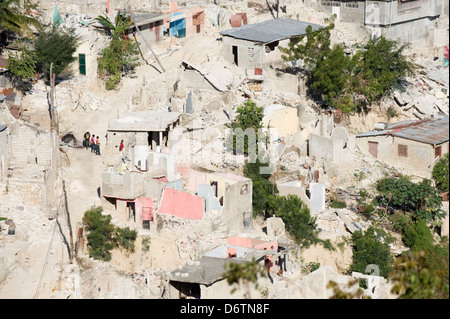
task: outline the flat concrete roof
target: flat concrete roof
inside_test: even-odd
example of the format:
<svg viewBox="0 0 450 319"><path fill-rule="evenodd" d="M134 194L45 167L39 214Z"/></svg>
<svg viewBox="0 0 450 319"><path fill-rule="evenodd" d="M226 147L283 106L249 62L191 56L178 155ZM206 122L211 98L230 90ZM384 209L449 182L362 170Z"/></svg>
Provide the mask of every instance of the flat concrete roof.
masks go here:
<svg viewBox="0 0 450 319"><path fill-rule="evenodd" d="M109 126L107 131L124 131L135 132L166 131L170 125L174 123L178 120L182 113L177 112L157 111L143 111L141 112L135 112L129 113L113 121Z"/></svg>

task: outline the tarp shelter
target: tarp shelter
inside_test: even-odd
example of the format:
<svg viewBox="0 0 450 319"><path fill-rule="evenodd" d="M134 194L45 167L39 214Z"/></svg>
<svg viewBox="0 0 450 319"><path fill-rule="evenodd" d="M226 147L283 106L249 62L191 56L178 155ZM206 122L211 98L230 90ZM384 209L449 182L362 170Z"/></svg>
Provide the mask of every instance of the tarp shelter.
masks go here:
<svg viewBox="0 0 450 319"><path fill-rule="evenodd" d="M171 37L175 37L182 38L186 37L186 17L184 13L176 12L174 12L170 20L170 22L169 33Z"/></svg>
<svg viewBox="0 0 450 319"><path fill-rule="evenodd" d="M53 14L53 18L52 20L54 25L58 26L64 23L64 22L60 13L56 5L54 8Z"/></svg>

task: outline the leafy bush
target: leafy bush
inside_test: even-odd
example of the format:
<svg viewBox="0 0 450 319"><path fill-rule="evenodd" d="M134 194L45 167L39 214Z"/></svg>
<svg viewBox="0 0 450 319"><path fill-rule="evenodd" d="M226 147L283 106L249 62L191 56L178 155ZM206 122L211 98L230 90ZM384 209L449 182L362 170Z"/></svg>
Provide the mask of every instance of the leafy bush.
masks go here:
<svg viewBox="0 0 450 319"><path fill-rule="evenodd" d="M444 212L440 209L441 203L441 199L436 188L431 185L431 181L427 179L422 180L420 183L413 183L406 176L402 176L399 178L394 178L388 177L380 179L376 183L376 188L380 195L378 198L379 204L383 206L388 206L394 209L398 209L405 212L409 212L414 220L422 219L425 221L430 222L444 217Z"/></svg>
<svg viewBox="0 0 450 319"><path fill-rule="evenodd" d="M245 103L237 108L237 114L235 122L231 126L233 131L228 140L227 141L227 148L232 149L235 154L243 154L247 155L251 154L255 156L258 154L257 145L259 135L258 129L262 127L261 122L264 116L262 107L258 107L250 98ZM249 138L249 136L254 136L254 138Z"/></svg>
<svg viewBox="0 0 450 319"><path fill-rule="evenodd" d="M103 208L98 206L87 210L83 217L83 224L85 225L87 233L89 255L95 259L107 261L111 260L111 255L109 251L114 248L113 236L115 228L111 223L111 215L102 215Z"/></svg>
<svg viewBox="0 0 450 319"><path fill-rule="evenodd" d="M300 198L294 195L289 195L287 196L281 196L276 198L275 203L275 212L276 216L282 218L283 222L285 223L286 229L296 242L305 248L308 248L309 246L320 242L318 238L318 230L315 218L310 215L309 208L302 202Z"/></svg>
<svg viewBox="0 0 450 319"><path fill-rule="evenodd" d="M386 278L391 270L393 265L394 259L390 251L389 243L392 239L383 231L370 226L364 233L360 230L356 231L352 234L353 256L353 260L350 266L350 271L354 271L362 273L366 273L366 270L369 265L376 265L379 269L379 275Z"/></svg>
<svg viewBox="0 0 450 319"><path fill-rule="evenodd" d="M260 167L266 167L270 164L266 163L261 163L257 157L255 163L247 161L244 166L244 175L252 180L252 196L253 212L253 216L263 215L263 216L272 214L274 210L275 206L275 199L278 192L277 185L269 181L271 174L260 174Z"/></svg>
<svg viewBox="0 0 450 319"><path fill-rule="evenodd" d="M411 223L406 227L403 233L402 239L405 245L411 248L412 250L417 251L426 250L430 249L434 242L433 236L431 231L424 220L419 219L415 224Z"/></svg>
<svg viewBox="0 0 450 319"><path fill-rule="evenodd" d="M101 56L98 60L98 73L102 76L106 76L105 86L107 90L114 90L121 81L122 74L138 66L139 43L128 38L125 34L125 30L133 25L132 20L130 16L119 11L113 24L107 16L99 16L95 19L105 26L112 35L111 40L108 46L102 50Z"/></svg>
<svg viewBox="0 0 450 319"><path fill-rule="evenodd" d="M448 192L449 190L449 153L447 153L442 156L442 158L438 160L433 168L432 174L432 178L435 180L437 189L441 192Z"/></svg>
<svg viewBox="0 0 450 319"><path fill-rule="evenodd" d="M134 242L137 236L137 232L128 228L128 227L122 229L111 224L111 215L102 215L103 208L100 206L94 206L85 212L82 220L87 232L88 246L89 256L95 259L106 261L112 260L110 252L113 248L118 247L124 248L128 251L134 251Z"/></svg>
<svg viewBox="0 0 450 319"><path fill-rule="evenodd" d="M325 27L313 31L311 27L306 28L306 34L295 42L291 41L287 48L279 47L283 59L287 61L302 59L305 63L305 69L308 77L307 81L312 97L324 102L328 106L342 109L344 113L360 110L379 100L392 89L398 87L401 79L405 76L412 74L414 67L407 59L403 53L408 45L400 45L395 41L382 37L370 38L367 43L359 46L351 56L347 55L342 44L331 45L331 31L335 26L333 18Z"/></svg>
<svg viewBox="0 0 450 319"><path fill-rule="evenodd" d="M341 209L342 208L346 208L347 205L346 204L344 201L334 200L333 199L330 205L330 207L335 208Z"/></svg>
<svg viewBox="0 0 450 319"><path fill-rule="evenodd" d="M448 258L449 256L448 247L436 246L428 251L410 251L407 254L396 259L394 266L389 278L393 285L392 292L398 295L400 299L449 299L449 293Z"/></svg>

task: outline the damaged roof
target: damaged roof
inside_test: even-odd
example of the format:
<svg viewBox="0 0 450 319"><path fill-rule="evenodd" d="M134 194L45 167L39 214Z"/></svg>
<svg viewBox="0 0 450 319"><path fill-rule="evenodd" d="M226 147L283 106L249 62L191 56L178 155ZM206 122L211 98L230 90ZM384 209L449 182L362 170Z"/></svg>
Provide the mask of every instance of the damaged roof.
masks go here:
<svg viewBox="0 0 450 319"><path fill-rule="evenodd" d="M449 141L449 116L437 119L426 119L415 121L409 121L401 122L389 125L383 130L366 132L356 135L356 137L364 137L386 135L394 136L427 144L436 145Z"/></svg>
<svg viewBox="0 0 450 319"><path fill-rule="evenodd" d="M237 28L234 28L220 32L221 35L255 42L266 43L271 43L277 41L299 36L306 34L306 27L311 26L314 31L324 26L311 23L295 20L288 18L279 18L265 21L259 23L243 25Z"/></svg>
<svg viewBox="0 0 450 319"><path fill-rule="evenodd" d="M258 261L263 260L267 254L276 253L276 251L272 250L252 249L248 248L245 258L220 258L207 256L203 256L196 260L192 261L172 272L170 276L170 280L180 282L197 283L205 285L209 285L224 278L225 266L231 262L234 263L239 264L250 261L254 258Z"/></svg>

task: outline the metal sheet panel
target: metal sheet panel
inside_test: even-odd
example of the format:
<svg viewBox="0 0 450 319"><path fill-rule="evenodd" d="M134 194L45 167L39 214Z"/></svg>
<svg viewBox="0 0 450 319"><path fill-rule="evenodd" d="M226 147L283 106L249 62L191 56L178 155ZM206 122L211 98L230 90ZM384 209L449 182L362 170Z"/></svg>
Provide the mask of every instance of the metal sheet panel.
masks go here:
<svg viewBox="0 0 450 319"><path fill-rule="evenodd" d="M449 117L445 117L437 120L420 121L416 124L412 124L411 126L402 128L397 131L393 131L391 134L394 136L416 141L428 144L441 144L449 140Z"/></svg>
<svg viewBox="0 0 450 319"><path fill-rule="evenodd" d="M298 36L305 35L307 26L311 26L313 30L317 30L323 26L306 22L285 18L281 18L277 19L273 19L253 24L242 25L241 27L231 29L220 32L221 35L256 42L265 43L269 43Z"/></svg>

